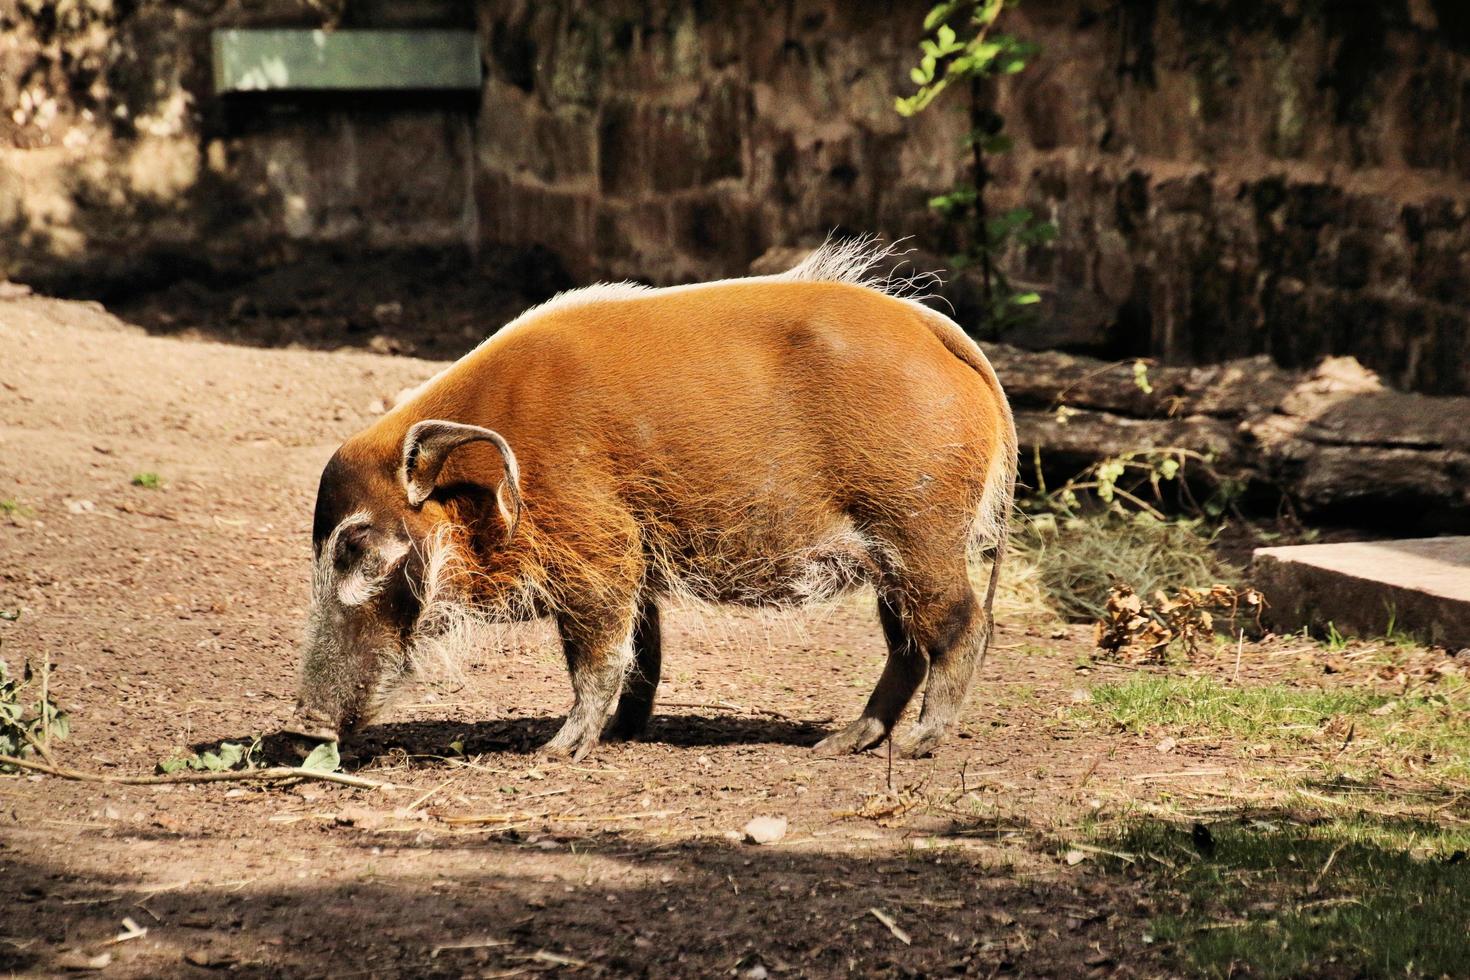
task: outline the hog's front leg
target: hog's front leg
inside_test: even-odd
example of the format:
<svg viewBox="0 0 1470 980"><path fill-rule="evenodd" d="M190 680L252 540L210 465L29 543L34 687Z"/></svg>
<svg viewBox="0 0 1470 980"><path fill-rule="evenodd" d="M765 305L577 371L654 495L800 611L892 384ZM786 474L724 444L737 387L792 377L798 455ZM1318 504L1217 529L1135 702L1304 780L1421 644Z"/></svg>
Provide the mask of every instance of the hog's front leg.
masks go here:
<svg viewBox="0 0 1470 980"><path fill-rule="evenodd" d="M589 617L564 614L557 619L574 694L574 703L561 730L540 750L546 755L580 760L597 744L632 658L632 625L634 616L631 607L619 614Z"/></svg>

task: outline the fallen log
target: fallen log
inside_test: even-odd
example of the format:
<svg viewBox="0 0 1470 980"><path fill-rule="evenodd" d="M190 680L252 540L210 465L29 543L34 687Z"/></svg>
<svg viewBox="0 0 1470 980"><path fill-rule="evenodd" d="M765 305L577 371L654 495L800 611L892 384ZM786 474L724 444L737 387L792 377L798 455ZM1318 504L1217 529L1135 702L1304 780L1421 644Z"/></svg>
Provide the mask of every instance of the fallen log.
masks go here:
<svg viewBox="0 0 1470 980"><path fill-rule="evenodd" d="M986 348L1015 408L1023 461L1038 453L1051 472L1074 472L1101 459L1139 450L1178 447L1208 454L1217 475L1246 484L1257 495L1284 495L1302 516L1431 532L1470 527L1470 397L1433 397L1392 390L1352 358L1328 358L1312 371L1290 371L1261 356L1202 367L1149 367L1140 376L1133 360L1112 363L1052 351L1032 352L993 343Z"/></svg>

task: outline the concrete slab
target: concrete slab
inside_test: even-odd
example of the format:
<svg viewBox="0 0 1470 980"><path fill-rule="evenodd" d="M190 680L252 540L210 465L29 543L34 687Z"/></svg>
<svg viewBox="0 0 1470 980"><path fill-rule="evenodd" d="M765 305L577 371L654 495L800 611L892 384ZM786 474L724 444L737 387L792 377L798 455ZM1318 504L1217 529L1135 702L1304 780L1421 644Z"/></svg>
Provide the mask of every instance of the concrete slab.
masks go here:
<svg viewBox="0 0 1470 980"><path fill-rule="evenodd" d="M1308 626L1320 630L1330 622L1343 635L1382 636L1391 621L1395 629L1452 649L1470 647L1470 536L1264 548L1254 551L1252 581L1270 603L1266 621L1280 633Z"/></svg>

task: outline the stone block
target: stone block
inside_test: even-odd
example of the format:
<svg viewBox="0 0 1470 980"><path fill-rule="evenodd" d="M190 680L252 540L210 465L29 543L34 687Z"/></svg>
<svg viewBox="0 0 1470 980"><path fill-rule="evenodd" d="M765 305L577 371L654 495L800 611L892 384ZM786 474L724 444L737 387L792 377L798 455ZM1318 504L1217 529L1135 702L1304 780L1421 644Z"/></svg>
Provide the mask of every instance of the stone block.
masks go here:
<svg viewBox="0 0 1470 980"><path fill-rule="evenodd" d="M1382 636L1391 623L1394 630L1454 649L1470 646L1470 536L1282 547L1258 549L1253 558L1252 579L1269 601L1268 622L1281 633L1302 628L1325 629L1329 623L1343 635Z"/></svg>
<svg viewBox="0 0 1470 980"><path fill-rule="evenodd" d="M612 100L602 109L598 131L601 188L606 195L633 196L649 191L665 192L695 188L726 177L740 177L743 172L742 136L744 127L741 95L731 87L720 87L704 93L697 101L682 105L652 104L624 99Z"/></svg>

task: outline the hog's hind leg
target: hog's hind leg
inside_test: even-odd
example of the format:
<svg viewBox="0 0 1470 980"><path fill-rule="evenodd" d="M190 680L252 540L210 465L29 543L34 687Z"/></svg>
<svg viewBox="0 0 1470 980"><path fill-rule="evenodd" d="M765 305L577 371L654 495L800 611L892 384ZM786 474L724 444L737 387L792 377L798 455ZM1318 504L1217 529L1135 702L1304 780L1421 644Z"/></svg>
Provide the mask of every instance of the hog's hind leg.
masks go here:
<svg viewBox="0 0 1470 980"><path fill-rule="evenodd" d="M888 649L888 657L882 674L861 716L844 729L825 738L813 748L817 754L827 756L861 752L882 742L889 734L925 677L926 665L922 648L917 644L907 628L901 608L891 592L883 590L879 592L878 613Z"/></svg>
<svg viewBox="0 0 1470 980"><path fill-rule="evenodd" d="M624 676L618 706L606 733L609 739L632 739L643 735L652 713L661 672L661 646L660 615L657 603L650 595L641 600L638 619L633 632L634 663Z"/></svg>
<svg viewBox="0 0 1470 980"><path fill-rule="evenodd" d="M909 623L910 630L927 654L929 670L919 719L906 738L899 740L895 747L903 757L916 758L929 754L940 742L963 705L979 661L990 624L967 578L958 579L952 590L931 595L917 604Z"/></svg>

